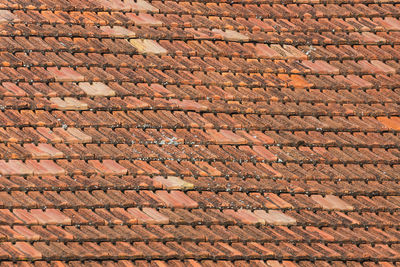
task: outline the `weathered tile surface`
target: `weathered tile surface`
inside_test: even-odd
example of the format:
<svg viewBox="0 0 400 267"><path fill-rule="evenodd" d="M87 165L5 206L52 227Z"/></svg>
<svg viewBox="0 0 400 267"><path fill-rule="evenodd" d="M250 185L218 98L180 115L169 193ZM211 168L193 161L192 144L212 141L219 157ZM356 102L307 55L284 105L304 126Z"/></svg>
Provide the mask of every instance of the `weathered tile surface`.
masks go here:
<svg viewBox="0 0 400 267"><path fill-rule="evenodd" d="M399 266L400 262L400 89L400 5L395 1L341 0L248 1L68 0L0 1L0 266L300 266Z"/></svg>

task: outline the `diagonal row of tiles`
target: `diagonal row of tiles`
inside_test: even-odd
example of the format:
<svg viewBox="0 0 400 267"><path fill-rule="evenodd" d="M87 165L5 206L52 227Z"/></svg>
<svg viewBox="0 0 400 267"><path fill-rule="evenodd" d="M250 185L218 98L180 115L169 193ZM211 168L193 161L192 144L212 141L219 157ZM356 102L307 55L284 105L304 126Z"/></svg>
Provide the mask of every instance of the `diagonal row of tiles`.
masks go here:
<svg viewBox="0 0 400 267"><path fill-rule="evenodd" d="M367 55L366 60L348 61L309 61L316 53L313 46L300 48L298 44L398 44L398 19L332 19L319 29L320 33L296 33L296 22L263 20L256 15L270 6L179 2L95 0L75 4L80 8L90 2L89 8L140 11L138 14L116 12L103 15L133 22L109 28L107 19L99 29L85 22L67 27L55 18L64 13L44 12L44 25L9 23L14 20L40 22L42 17L34 12L2 11L0 15L4 35L41 36L45 38L2 38L2 51L28 51L27 56L3 53L2 84L8 96L27 96L38 90L29 87L19 88L21 81L37 81L43 93L53 90L45 82L75 82L80 82L59 90L75 92L66 97L55 94L32 105L21 110L6 109L1 114L4 158L18 158L22 160L0 161L4 189L16 189L1 191L0 225L0 258L17 260L136 259L290 259L352 260L399 261L400 253L397 230L399 209L397 174L398 147L388 150L378 147L370 149L355 147L354 138L361 138L363 144L368 143L367 132L387 137L396 146L399 126L397 105L343 105L337 116L315 116L319 111L321 115L332 115L321 105L267 105L236 102L169 99L172 91L181 95L191 87L171 89L166 84L219 85L222 91L239 86L254 88L266 86L304 88L319 86L366 88L384 85L391 89L398 85L397 62L372 58L363 47L349 47L340 57L358 57L357 53ZM99 67L76 67L76 56L84 48L91 52L113 52L123 60L136 61L150 57L165 62L172 55L231 56L249 58L300 60L298 67L313 75L228 74L234 68L229 60L216 60L227 68L218 73L216 67L197 72L190 69L166 70L125 67L103 68L112 58L97 58ZM179 22L161 20L161 16L139 14L145 12L215 14L228 15L230 9L255 18L248 21L238 18L224 23L228 28L216 26L193 29L190 21L179 28ZM282 133L245 131L261 127L302 131L283 136L296 142L306 137L305 130L313 130L323 143L348 142L352 147L281 147ZM74 63L61 67L11 67L12 62L32 63L29 48L39 51L55 50ZM331 12L321 6L301 6L303 11L295 12L297 5L292 5L292 17L323 17ZM148 86L143 96L154 90L163 98L119 98L113 96L136 95L139 89L132 82L162 83L166 87ZM291 178L300 182L287 182L287 193L257 192L257 188L284 184L270 178ZM398 13L392 5L356 5L372 16L381 16L381 12ZM266 116L273 106L294 115L311 108L311 116ZM344 16L357 14L351 5L336 5ZM297 44L294 46L247 45L248 41L267 43ZM42 3L40 8L68 9L69 1L66 5ZM240 192L239 183L245 183L253 192ZM135 185L136 189L111 188L121 184ZM304 185L306 177L326 179ZM126 81L131 91L122 84L111 86L110 81ZM215 176L229 175L217 185ZM180 39L186 42L167 42L158 39ZM334 131L328 138L321 137L325 130ZM104 144L108 136L119 144ZM347 33L322 31L343 28ZM393 51L395 47L384 46L381 51ZM91 60L86 56L78 58L84 63ZM90 18L97 21L99 12L95 12ZM155 144L138 145L135 140ZM319 52L337 50L323 47ZM22 7L7 2L12 9ZM57 23L48 26L49 17ZM348 131L361 131L356 137ZM212 39L223 40L214 46ZM365 114L341 118L359 112ZM231 131L237 125L243 131ZM114 105L114 111L103 110ZM343 77L343 73L357 75ZM318 74L326 74L323 81ZM366 178L379 181L365 182ZM215 24L224 20L215 18ZM192 147L180 142L193 143ZM207 24L210 17L201 22Z"/></svg>
<svg viewBox="0 0 400 267"><path fill-rule="evenodd" d="M214 267L219 266L232 267L236 266L247 267L303 267L326 266L343 267L347 266L360 267L393 267L397 264L393 262L383 261L373 262L375 261L365 261L361 263L356 261L345 261L335 260L328 263L324 260L297 260L299 261L283 260L279 261L275 260L215 260L208 259L204 260L196 260L191 259L187 260L170 260L166 261L162 260L136 260L132 261L124 260L91 260L79 261L75 260L67 261L38 261L35 263L24 263L20 266L30 267L37 266L47 267L55 265L60 267L73 266L77 267L86 266L96 267L105 266L131 267L136 266L142 267L157 266L164 266L165 264L176 267L197 267L201 266ZM4 261L4 266L9 267L14 266L12 261Z"/></svg>
<svg viewBox="0 0 400 267"><path fill-rule="evenodd" d="M112 10L118 12L124 11L125 12L135 11L159 14L184 14L210 16L214 17L251 18L271 18L275 19L298 18L348 17L352 18L361 16L366 17L375 17L391 15L398 15L398 10L395 9L393 3L382 3L378 4L374 2L352 3L325 3L302 1L296 1L284 4L280 3L273 3L270 1L259 1L253 4L244 2L240 3L218 3L198 1L183 2L177 3L173 1L149 1L151 4L144 1L132 1L121 3L121 1L101 1L93 1L88 5L87 1L84 2L72 1L65 2L65 6L61 6L57 2L41 1L37 1L29 6L29 9L50 10L58 10L57 14L63 14L62 11L70 12L74 10L97 11L102 10ZM21 9L22 5L14 3L10 3L4 2L1 8ZM61 16L62 19L57 16L44 15L47 20L65 20L65 16ZM86 17L87 20L93 19L94 23L109 17L103 13L101 18ZM7 14L3 15L5 20L12 18ZM34 15L40 17L39 13Z"/></svg>
<svg viewBox="0 0 400 267"><path fill-rule="evenodd" d="M198 31L191 28L215 29L213 32L224 35L225 33L217 29L226 29L230 39L246 41L247 37L232 31L245 31L253 33L258 32L292 32L323 31L329 32L333 30L337 32L344 31L348 32L361 31L365 32L374 31L398 31L400 28L400 22L394 17L376 17L370 18L364 17L359 19L353 18L338 18L322 19L319 16L318 20L307 18L300 19L290 18L289 20L284 18L279 19L275 18L271 19L267 18L261 19L257 17L253 17L246 19L238 17L231 18L223 17L199 15L152 14L141 13L137 14L133 13L118 13L112 16L104 12L85 12L43 11L41 12L28 10L24 12L19 10L11 12L6 10L1 10L0 15L0 22L25 23L58 24L81 25L97 25L128 26L133 25L141 27L151 26L158 27L189 28L189 32L198 34L203 31Z"/></svg>

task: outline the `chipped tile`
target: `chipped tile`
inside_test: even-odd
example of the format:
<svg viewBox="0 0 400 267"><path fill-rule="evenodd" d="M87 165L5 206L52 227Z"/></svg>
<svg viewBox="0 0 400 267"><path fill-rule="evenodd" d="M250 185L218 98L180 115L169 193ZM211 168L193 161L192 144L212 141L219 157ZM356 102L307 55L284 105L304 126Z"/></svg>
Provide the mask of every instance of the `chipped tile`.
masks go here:
<svg viewBox="0 0 400 267"><path fill-rule="evenodd" d="M162 184L164 189L170 190L179 189L184 189L182 190L189 189L193 189L194 187L195 186L191 183L187 182L183 180L178 177L174 176L169 176L166 178L165 178L161 176L157 176L153 178L156 181Z"/></svg>
<svg viewBox="0 0 400 267"><path fill-rule="evenodd" d="M138 51L138 52L142 54L155 55L165 55L167 54L167 50L165 49L155 41L154 40L144 39L131 39L130 42Z"/></svg>

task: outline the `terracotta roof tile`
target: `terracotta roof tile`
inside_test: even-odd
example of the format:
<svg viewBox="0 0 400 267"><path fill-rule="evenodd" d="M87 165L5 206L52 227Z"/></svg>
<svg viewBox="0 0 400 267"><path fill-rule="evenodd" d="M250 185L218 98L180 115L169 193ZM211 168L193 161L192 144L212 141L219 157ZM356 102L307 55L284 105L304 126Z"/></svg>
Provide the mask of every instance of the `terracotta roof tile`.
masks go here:
<svg viewBox="0 0 400 267"><path fill-rule="evenodd" d="M56 81L61 82L75 82L84 81L84 76L75 70L70 68L64 67L59 68L55 67L50 67L46 69L53 75Z"/></svg>
<svg viewBox="0 0 400 267"><path fill-rule="evenodd" d="M399 261L399 144L399 34L398 3L300 1L275 3L262 0L255 2L236 0L229 2L196 1L86 0L40 1L2 1L0 5L0 239L0 258L4 266L93 266L376 266L395 266Z"/></svg>
<svg viewBox="0 0 400 267"><path fill-rule="evenodd" d="M327 195L324 197L323 197L319 195L312 195L311 198L315 201L319 203L324 209L333 210L353 210L353 207L342 200L336 196L331 195Z"/></svg>
<svg viewBox="0 0 400 267"><path fill-rule="evenodd" d="M109 35L115 37L127 37L132 38L136 37L136 36L135 32L131 31L126 28L119 26L112 26L114 27L106 26L100 26L100 30L101 30L105 33L103 34Z"/></svg>
<svg viewBox="0 0 400 267"><path fill-rule="evenodd" d="M147 39L131 39L130 42L138 51L140 53L148 55L165 55L167 54L167 50L158 44L156 41Z"/></svg>

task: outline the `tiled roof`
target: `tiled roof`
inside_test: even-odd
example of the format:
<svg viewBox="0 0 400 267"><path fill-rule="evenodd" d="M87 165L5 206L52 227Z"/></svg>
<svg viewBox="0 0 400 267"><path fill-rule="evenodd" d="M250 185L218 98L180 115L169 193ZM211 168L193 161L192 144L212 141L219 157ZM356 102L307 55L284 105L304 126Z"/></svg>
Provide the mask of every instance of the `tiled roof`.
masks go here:
<svg viewBox="0 0 400 267"><path fill-rule="evenodd" d="M395 1L351 0L228 0L0 0L0 266L282 266L286 267L331 266L400 266L400 3Z"/></svg>

